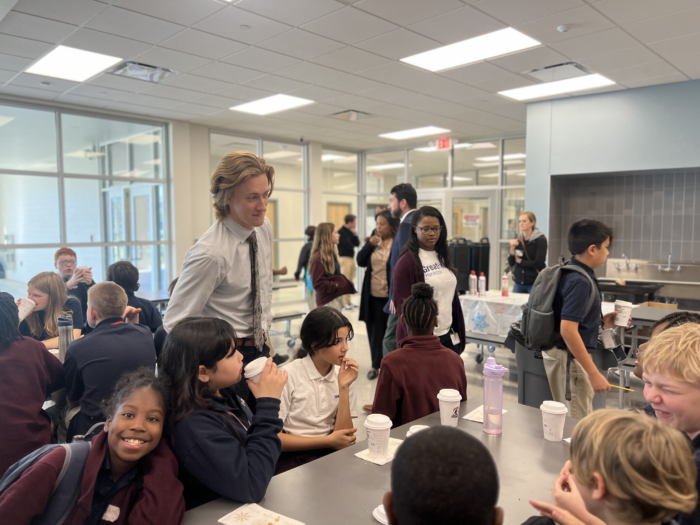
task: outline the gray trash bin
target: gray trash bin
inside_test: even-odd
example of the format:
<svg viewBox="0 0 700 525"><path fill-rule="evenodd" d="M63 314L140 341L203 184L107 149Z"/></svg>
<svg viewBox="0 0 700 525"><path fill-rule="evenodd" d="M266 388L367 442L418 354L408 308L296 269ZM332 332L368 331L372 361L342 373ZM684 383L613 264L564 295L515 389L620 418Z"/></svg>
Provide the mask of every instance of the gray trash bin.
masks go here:
<svg viewBox="0 0 700 525"><path fill-rule="evenodd" d="M533 407L539 408L542 402L546 400L552 400L553 398L542 359L536 357L535 352L527 348L516 342L516 359L518 367L518 403Z"/></svg>

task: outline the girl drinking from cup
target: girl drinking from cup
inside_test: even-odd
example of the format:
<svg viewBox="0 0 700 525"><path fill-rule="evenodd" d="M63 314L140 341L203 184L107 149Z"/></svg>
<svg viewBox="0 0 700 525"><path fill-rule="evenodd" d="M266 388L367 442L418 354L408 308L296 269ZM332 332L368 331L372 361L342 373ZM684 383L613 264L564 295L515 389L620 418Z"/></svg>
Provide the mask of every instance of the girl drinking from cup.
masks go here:
<svg viewBox="0 0 700 525"><path fill-rule="evenodd" d="M356 291L353 284L346 277L342 275L338 258L337 247L340 237L332 223L322 223L316 229L311 253L310 272L317 306L331 306L339 310L343 308L341 296L348 294L354 294Z"/></svg>

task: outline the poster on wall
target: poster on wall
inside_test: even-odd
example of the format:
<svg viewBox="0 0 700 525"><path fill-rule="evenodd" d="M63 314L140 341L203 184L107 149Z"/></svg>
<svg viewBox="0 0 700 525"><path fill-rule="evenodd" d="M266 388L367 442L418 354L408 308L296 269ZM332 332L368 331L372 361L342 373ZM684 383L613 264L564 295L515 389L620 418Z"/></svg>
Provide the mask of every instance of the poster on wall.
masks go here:
<svg viewBox="0 0 700 525"><path fill-rule="evenodd" d="M463 227L479 227L480 223L480 214L464 214L462 217Z"/></svg>

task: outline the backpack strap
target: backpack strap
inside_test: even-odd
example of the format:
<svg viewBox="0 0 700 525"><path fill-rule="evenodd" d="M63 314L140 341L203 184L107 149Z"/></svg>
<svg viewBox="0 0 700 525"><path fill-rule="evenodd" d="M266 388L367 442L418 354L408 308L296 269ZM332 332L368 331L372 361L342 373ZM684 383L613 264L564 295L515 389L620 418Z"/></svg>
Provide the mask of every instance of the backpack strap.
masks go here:
<svg viewBox="0 0 700 525"><path fill-rule="evenodd" d="M49 525L63 525L79 498L81 491L83 474L92 446L92 442L77 442L79 443L65 444L61 445L66 451L64 462L53 492L42 515L42 523Z"/></svg>
<svg viewBox="0 0 700 525"><path fill-rule="evenodd" d="M43 446L15 463L8 468L0 480L0 495L10 486L20 478L25 471L37 462L44 456L59 446L55 444L49 444Z"/></svg>

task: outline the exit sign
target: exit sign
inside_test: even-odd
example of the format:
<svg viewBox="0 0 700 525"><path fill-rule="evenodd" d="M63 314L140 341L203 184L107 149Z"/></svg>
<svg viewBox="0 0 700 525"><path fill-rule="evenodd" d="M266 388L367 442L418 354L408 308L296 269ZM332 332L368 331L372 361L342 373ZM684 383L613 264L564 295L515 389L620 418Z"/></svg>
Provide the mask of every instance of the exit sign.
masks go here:
<svg viewBox="0 0 700 525"><path fill-rule="evenodd" d="M438 139L437 144L437 149L440 150L445 150L450 149L452 145L451 140L450 138L446 138L442 139Z"/></svg>

